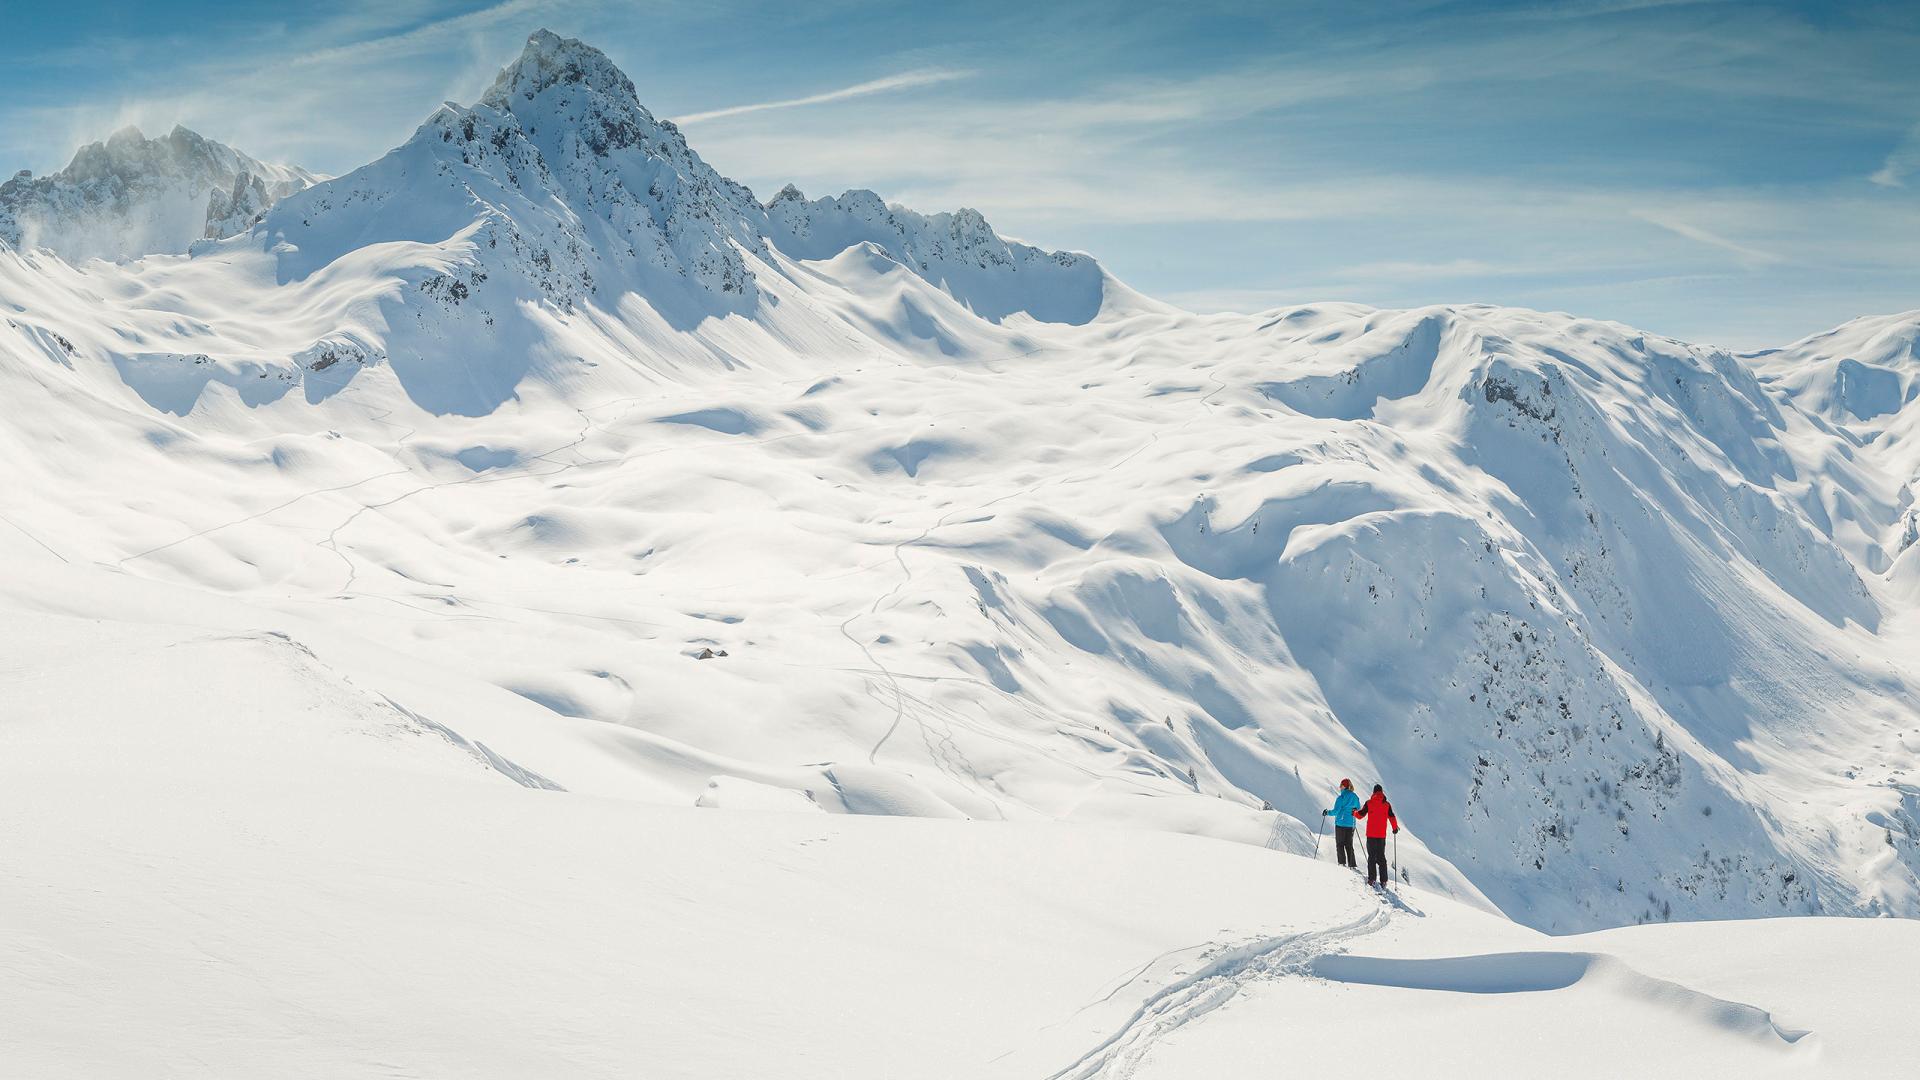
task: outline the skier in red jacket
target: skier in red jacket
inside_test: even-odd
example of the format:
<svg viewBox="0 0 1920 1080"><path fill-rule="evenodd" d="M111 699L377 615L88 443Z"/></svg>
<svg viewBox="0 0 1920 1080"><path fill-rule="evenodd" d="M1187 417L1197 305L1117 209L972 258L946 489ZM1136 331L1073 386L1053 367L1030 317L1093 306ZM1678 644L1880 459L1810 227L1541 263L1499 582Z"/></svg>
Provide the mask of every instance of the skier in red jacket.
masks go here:
<svg viewBox="0 0 1920 1080"><path fill-rule="evenodd" d="M1378 874L1377 885L1383 886L1390 882L1386 852L1388 828L1397 835L1399 826L1390 803L1386 798L1381 785L1376 784L1367 803L1354 813L1354 817L1365 821L1366 829L1368 885L1376 885L1376 866Z"/></svg>

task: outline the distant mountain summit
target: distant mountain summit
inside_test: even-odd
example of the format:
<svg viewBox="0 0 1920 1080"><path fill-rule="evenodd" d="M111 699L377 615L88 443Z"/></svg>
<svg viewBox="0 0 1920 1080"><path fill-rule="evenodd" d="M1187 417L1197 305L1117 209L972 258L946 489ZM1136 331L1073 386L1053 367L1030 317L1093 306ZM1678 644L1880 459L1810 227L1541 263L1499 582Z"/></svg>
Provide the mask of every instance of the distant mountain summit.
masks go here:
<svg viewBox="0 0 1920 1080"><path fill-rule="evenodd" d="M786 185L766 206L779 249L798 258L824 258L862 243L874 245L888 257L949 292L979 316L997 321L1020 310L1048 322L1083 322L1087 313L1100 307L1104 283L1097 265L1090 256L1058 251L1047 251L998 236L981 213L973 208L928 216L888 203L864 188L810 201L793 185Z"/></svg>
<svg viewBox="0 0 1920 1080"><path fill-rule="evenodd" d="M0 186L0 240L19 248L48 248L73 263L93 258L120 260L160 253L182 253L196 240L227 237L251 227L279 200L317 182L322 178L299 167L264 163L232 147L177 126L163 138L148 139L135 127L125 127L106 140L81 147L65 170L37 179L24 170Z"/></svg>
<svg viewBox="0 0 1920 1080"><path fill-rule="evenodd" d="M446 103L403 145L371 164L288 203L269 217L268 232L300 250L299 272L310 271L357 247L382 240L441 242L456 235L473 236L477 274L461 271L462 291L472 296L485 283L568 311L588 297L644 296L675 323L725 310L744 312L758 302L759 278L786 259L823 260L862 243L942 289L977 314L997 321L1019 310L1045 321L1086 322L1099 309L1107 279L1087 256L1044 251L1004 239L974 210L928 216L890 205L868 190L809 202L791 185L764 206L747 187L720 174L697 154L674 123L657 118L639 102L633 83L601 51L542 29L472 107Z"/></svg>
<svg viewBox="0 0 1920 1080"><path fill-rule="evenodd" d="M1809 408L1863 434L1874 434L1900 417L1908 404L1920 399L1920 309L1897 314L1865 316L1779 349L1754 354L1753 361Z"/></svg>

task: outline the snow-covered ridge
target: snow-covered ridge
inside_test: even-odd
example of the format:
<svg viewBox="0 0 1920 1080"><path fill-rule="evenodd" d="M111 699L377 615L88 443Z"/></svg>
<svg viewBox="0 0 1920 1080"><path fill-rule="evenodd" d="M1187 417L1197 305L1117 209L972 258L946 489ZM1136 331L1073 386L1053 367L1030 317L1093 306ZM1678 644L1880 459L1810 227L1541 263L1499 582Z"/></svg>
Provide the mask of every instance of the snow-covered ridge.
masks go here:
<svg viewBox="0 0 1920 1080"><path fill-rule="evenodd" d="M861 189L810 201L793 185L787 185L766 204L777 248L801 260L827 258L859 243L873 244L890 257L960 299L975 315L997 320L1022 311L1049 322L1083 322L1102 305L1106 283L1099 267L1088 255L1041 249L1000 237L976 209L927 215L886 203L875 192Z"/></svg>
<svg viewBox="0 0 1920 1080"><path fill-rule="evenodd" d="M1920 310L1897 314L1863 317L1779 349L1763 351L1747 358L1767 384L1810 413L1821 418L1852 443L1851 453L1898 482L1899 515L1867 557L1870 566L1881 570L1910 551L1920 550ZM1903 579L1911 597L1920 602L1920 572L1908 572Z"/></svg>
<svg viewBox="0 0 1920 1080"><path fill-rule="evenodd" d="M1792 392L1802 404L1838 423L1873 431L1920 396L1920 310L1900 314L1863 317L1784 347L1755 354L1751 358L1770 379Z"/></svg>
<svg viewBox="0 0 1920 1080"><path fill-rule="evenodd" d="M184 253L194 241L228 237L253 226L275 202L322 179L299 167L266 163L178 125L164 137L148 140L137 128L123 128L106 140L81 147L65 170L38 178L23 170L0 186L0 240L19 248L48 248L71 262L93 258L130 259L156 253Z"/></svg>
<svg viewBox="0 0 1920 1080"><path fill-rule="evenodd" d="M869 242L984 317L1000 319L1022 311L1042 320L1085 322L1100 309L1107 279L1092 259L1007 242L972 210L925 217L861 191L808 203L790 188L764 207L746 187L718 173L693 150L673 123L655 118L638 100L633 83L596 48L541 30L471 107L449 103L429 118L407 143L380 160L288 203L264 223L269 236L300 249L302 273L346 251L330 237L350 237L356 247L381 240L448 241L466 232L486 250L458 257L490 279L497 303L534 298L567 313L582 301L610 307L623 295L639 293L679 324L727 311L747 312L759 302L762 278L782 274L781 259L822 260Z"/></svg>

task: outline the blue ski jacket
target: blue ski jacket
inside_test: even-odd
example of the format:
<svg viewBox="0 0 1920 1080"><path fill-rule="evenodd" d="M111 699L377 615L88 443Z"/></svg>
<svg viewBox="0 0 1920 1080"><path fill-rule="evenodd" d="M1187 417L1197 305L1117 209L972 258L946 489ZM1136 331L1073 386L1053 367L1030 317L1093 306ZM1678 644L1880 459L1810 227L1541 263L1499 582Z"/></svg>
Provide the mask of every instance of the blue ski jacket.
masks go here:
<svg viewBox="0 0 1920 1080"><path fill-rule="evenodd" d="M1356 826L1354 812L1362 805L1359 796L1352 789L1342 789L1332 809L1335 826L1352 828Z"/></svg>

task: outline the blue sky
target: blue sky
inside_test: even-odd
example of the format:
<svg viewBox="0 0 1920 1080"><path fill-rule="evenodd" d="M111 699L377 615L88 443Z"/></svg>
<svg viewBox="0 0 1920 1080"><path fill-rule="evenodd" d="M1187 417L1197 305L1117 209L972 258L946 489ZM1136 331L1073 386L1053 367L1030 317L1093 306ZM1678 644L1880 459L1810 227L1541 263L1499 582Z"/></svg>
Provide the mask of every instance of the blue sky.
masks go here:
<svg viewBox="0 0 1920 1080"><path fill-rule="evenodd" d="M626 70L655 114L683 119L690 142L713 164L766 196L790 180L812 195L866 186L921 210L978 206L1002 232L1044 245L1090 251L1140 290L1196 308L1248 310L1334 298L1392 306L1483 300L1619 319L1653 331L1745 348L1779 344L1860 314L1920 308L1920 5L1573 0L1525 4L1386 0L1366 3L823 3L351 0L302 13L272 13L255 4L4 0L0 46L0 169L57 170L78 146L130 121L155 134L178 122L262 156L340 174L402 141L440 100L472 101L538 26L596 43Z"/></svg>

